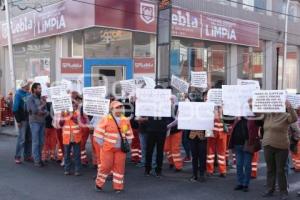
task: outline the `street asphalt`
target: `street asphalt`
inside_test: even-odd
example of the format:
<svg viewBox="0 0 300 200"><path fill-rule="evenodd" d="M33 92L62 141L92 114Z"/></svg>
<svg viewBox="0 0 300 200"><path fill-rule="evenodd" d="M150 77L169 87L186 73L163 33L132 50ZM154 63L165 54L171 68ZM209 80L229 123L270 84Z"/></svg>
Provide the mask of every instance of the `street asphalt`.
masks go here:
<svg viewBox="0 0 300 200"><path fill-rule="evenodd" d="M112 187L112 182L108 181L103 192L95 192L93 176L96 175L96 170L90 166L82 170L83 176L78 177L72 176L64 176L62 168L56 162L51 162L44 168L35 168L32 163L24 163L18 166L14 162L14 156L16 137L6 136L0 134L0 200L94 200L92 199L113 200L125 199L132 200L192 200L196 199L203 200L233 200L237 199L250 200L261 200L261 195L265 189L265 165L262 160L259 169L259 177L251 182L250 189L248 193L232 191L236 183L235 178L235 170L232 168L226 178L219 178L217 175L210 178L204 183L193 183L189 181L191 174L191 163L185 165L183 172L177 173L168 169L168 164L165 165L162 178L148 177L143 177L143 168L138 168L131 163L127 163L126 171L125 190L122 194L114 194ZM290 187L290 199L300 200L296 195L297 191L300 190L300 174L291 173L289 177ZM269 200L279 199L278 194L273 197Z"/></svg>

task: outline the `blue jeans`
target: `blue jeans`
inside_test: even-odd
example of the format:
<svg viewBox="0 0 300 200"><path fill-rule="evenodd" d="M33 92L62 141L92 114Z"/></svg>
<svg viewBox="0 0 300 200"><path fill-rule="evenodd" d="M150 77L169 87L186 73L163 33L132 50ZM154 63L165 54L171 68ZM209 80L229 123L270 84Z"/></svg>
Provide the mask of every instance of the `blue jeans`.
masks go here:
<svg viewBox="0 0 300 200"><path fill-rule="evenodd" d="M39 163L41 160L41 154L44 142L44 141L45 123L38 123L32 122L34 123L30 123L31 132L32 136L32 148L33 158L35 163Z"/></svg>
<svg viewBox="0 0 300 200"><path fill-rule="evenodd" d="M31 156L31 151L32 145L30 129L28 121L23 121L21 122L21 126L18 130L19 134L18 133L16 148L15 159L20 159L23 153L24 159L30 158Z"/></svg>
<svg viewBox="0 0 300 200"><path fill-rule="evenodd" d="M188 130L184 130L182 136L182 144L186 154L186 157L190 158L191 156L191 146L189 138L189 135L190 131Z"/></svg>
<svg viewBox="0 0 300 200"><path fill-rule="evenodd" d="M70 156L71 152L72 147L73 149L73 154L75 165L75 172L79 172L81 168L81 160L80 147L80 143L71 143L68 145L64 145L64 168L65 172L70 172L71 168L71 158Z"/></svg>
<svg viewBox="0 0 300 200"><path fill-rule="evenodd" d="M146 161L146 152L147 144L146 146L147 142L147 134L143 133L140 133L139 135L141 148L142 154L141 164L144 166ZM153 153L152 160L152 168L156 168L156 159L157 151L155 146Z"/></svg>
<svg viewBox="0 0 300 200"><path fill-rule="evenodd" d="M235 149L237 164L237 174L238 184L244 186L249 186L250 181L251 177L251 170L252 166L251 164L253 155L250 153L244 151L244 146L242 145L237 145L233 148Z"/></svg>

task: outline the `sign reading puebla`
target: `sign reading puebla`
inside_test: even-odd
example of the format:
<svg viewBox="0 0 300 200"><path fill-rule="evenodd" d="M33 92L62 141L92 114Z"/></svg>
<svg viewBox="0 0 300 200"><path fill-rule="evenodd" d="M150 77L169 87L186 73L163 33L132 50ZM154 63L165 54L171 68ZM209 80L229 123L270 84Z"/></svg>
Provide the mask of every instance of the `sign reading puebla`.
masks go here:
<svg viewBox="0 0 300 200"><path fill-rule="evenodd" d="M251 22L233 18L202 12L195 12L186 10L179 8L173 8L172 15L172 35L174 36L208 40L220 42L237 44L249 46L259 46L259 23Z"/></svg>
<svg viewBox="0 0 300 200"><path fill-rule="evenodd" d="M94 25L94 9L88 5L73 1L64 1L48 6L44 7L43 12L39 13L35 11L29 12L25 14L17 16L11 20L11 30L13 38L13 42L16 43L24 42L30 40L38 39L39 38L71 31ZM0 23L0 45L6 45L7 43L8 32L7 23L4 22ZM82 12L78 12L79 9ZM83 16L82 13L86 13Z"/></svg>

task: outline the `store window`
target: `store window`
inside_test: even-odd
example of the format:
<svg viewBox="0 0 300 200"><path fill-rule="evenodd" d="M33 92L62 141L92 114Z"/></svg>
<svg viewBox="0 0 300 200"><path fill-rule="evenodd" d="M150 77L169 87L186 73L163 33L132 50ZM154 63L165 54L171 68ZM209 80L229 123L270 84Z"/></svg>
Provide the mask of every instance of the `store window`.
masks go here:
<svg viewBox="0 0 300 200"><path fill-rule="evenodd" d="M156 54L156 38L154 35L143 33L133 33L134 47L134 51L133 56L136 57L152 57L154 58Z"/></svg>
<svg viewBox="0 0 300 200"><path fill-rule="evenodd" d="M265 13L267 0L243 0L243 9L251 11L257 11L255 12Z"/></svg>
<svg viewBox="0 0 300 200"><path fill-rule="evenodd" d="M84 34L85 46L85 56L89 58L103 58L128 57L132 57L132 33L127 31L117 30L102 28L93 28L85 30Z"/></svg>
<svg viewBox="0 0 300 200"><path fill-rule="evenodd" d="M239 67L238 72L238 78L243 79L257 80L259 81L261 86L262 86L264 75L263 73L265 64L265 42L261 41L259 47L239 47L239 50L238 55L240 56L242 63Z"/></svg>
<svg viewBox="0 0 300 200"><path fill-rule="evenodd" d="M44 39L26 43L15 45L14 48L15 70L16 80L20 80L33 78L36 76L51 76L51 70L55 70L55 52L56 54L55 38L48 38Z"/></svg>
<svg viewBox="0 0 300 200"><path fill-rule="evenodd" d="M69 33L62 36L62 57L67 58L68 58L75 57L73 58L79 57L83 57L83 35L81 31L77 31L75 32Z"/></svg>
<svg viewBox="0 0 300 200"><path fill-rule="evenodd" d="M172 42L171 69L171 73L182 78L182 79L189 80L191 71L206 71L208 74L208 81L210 87L214 87L217 83L226 83L225 75L226 71L227 55L227 46L222 44L210 42L206 42L190 39L186 39L182 38L180 39L174 39Z"/></svg>

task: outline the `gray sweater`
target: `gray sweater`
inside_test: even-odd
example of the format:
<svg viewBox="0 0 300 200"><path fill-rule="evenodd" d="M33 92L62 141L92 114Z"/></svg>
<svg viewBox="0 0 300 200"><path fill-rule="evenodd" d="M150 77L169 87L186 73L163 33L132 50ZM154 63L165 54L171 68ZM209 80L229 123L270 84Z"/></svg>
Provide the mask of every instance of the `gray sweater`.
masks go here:
<svg viewBox="0 0 300 200"><path fill-rule="evenodd" d="M46 104L43 105L41 99L35 95L33 94L29 96L27 103L27 107L29 114L29 123L45 123L45 119L47 115L47 113Z"/></svg>

